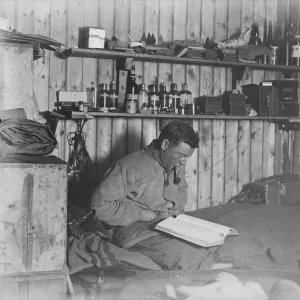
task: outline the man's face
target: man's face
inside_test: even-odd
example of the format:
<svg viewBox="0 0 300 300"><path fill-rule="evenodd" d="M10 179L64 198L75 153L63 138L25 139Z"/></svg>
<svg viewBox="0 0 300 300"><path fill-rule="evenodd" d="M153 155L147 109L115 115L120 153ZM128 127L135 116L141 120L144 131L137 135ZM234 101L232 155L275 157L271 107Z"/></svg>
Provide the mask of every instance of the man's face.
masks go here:
<svg viewBox="0 0 300 300"><path fill-rule="evenodd" d="M163 140L162 145L161 156L160 158L166 169L171 170L174 168L172 167L178 167L182 165L185 166L186 164L186 159L192 155L194 151L194 149L189 145L183 142L181 142L177 145L175 146L171 144L168 140Z"/></svg>

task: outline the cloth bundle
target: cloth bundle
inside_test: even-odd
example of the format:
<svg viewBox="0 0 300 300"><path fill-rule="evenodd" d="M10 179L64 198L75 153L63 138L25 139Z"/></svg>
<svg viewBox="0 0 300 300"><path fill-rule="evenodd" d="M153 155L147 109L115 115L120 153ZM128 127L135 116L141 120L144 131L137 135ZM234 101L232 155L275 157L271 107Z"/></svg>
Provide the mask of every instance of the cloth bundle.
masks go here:
<svg viewBox="0 0 300 300"><path fill-rule="evenodd" d="M47 155L51 153L55 148L57 144L57 141L54 135L48 126L31 120L25 119L9 119L0 123L0 157L4 157L8 154L16 154L39 155Z"/></svg>

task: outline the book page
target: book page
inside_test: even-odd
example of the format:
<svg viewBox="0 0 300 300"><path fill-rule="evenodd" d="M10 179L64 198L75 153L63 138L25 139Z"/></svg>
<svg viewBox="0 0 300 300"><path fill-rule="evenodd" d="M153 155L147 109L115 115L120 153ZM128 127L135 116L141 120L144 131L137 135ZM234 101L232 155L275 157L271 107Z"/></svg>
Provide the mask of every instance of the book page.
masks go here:
<svg viewBox="0 0 300 300"><path fill-rule="evenodd" d="M206 228L210 229L213 231L215 231L221 233L225 236L232 235L238 235L238 232L233 228L228 227L220 224L214 223L209 221L194 217L183 214L179 214L176 219L185 221L186 222L200 226Z"/></svg>
<svg viewBox="0 0 300 300"><path fill-rule="evenodd" d="M180 219L171 217L171 218L166 219L156 225L155 229L168 233L172 235L186 240L191 242L205 247L209 247L218 245L222 245L224 242L224 237L219 232L213 231L208 228L200 227L199 225L190 223Z"/></svg>

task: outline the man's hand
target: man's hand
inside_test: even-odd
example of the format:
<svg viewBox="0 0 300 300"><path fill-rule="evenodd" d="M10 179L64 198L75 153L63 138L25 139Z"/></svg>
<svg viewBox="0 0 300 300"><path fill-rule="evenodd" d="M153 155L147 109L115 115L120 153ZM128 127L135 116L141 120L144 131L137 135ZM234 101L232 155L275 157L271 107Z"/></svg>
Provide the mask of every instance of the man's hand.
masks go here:
<svg viewBox="0 0 300 300"><path fill-rule="evenodd" d="M157 214L154 212L150 210L142 210L142 212L141 216L140 221L144 221L145 222L150 221L157 217Z"/></svg>
<svg viewBox="0 0 300 300"><path fill-rule="evenodd" d="M171 216L171 214L169 214L169 210L173 208L174 204L170 201L166 201L166 203L162 208L162 210L155 213L154 211L148 210L142 210L142 214L140 220L141 221L145 221L145 222L154 220L157 221L165 219Z"/></svg>

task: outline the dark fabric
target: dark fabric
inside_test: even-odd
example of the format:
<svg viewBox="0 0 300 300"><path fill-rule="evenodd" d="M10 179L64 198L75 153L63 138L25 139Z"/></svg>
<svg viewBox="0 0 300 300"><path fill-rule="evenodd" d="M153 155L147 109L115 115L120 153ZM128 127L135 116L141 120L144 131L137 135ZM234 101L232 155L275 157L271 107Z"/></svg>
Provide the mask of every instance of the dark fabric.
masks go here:
<svg viewBox="0 0 300 300"><path fill-rule="evenodd" d="M136 244L128 250L139 252L146 255L163 268L168 270L171 269L176 269L190 271L205 269L210 269L213 262L218 262L219 260L218 252L219 247L204 248L200 246L192 244L192 243L162 234L158 234L158 235L151 237Z"/></svg>
<svg viewBox="0 0 300 300"><path fill-rule="evenodd" d="M247 267L252 266L258 267L265 266L282 267L295 269L299 269L300 259L300 206L266 205L236 204L228 204L222 206L209 208L191 213L193 216L201 218L234 228L239 232L239 236L231 237L227 237L223 246L219 252L220 256L227 256L232 257L235 266Z"/></svg>
<svg viewBox="0 0 300 300"><path fill-rule="evenodd" d="M47 155L51 153L55 148L58 142L48 126L31 120L23 119L10 119L0 123L0 156L5 156L12 153L17 154L40 155Z"/></svg>
<svg viewBox="0 0 300 300"><path fill-rule="evenodd" d="M160 267L145 255L141 253L132 252L118 247L109 242L103 240L101 236L90 232L86 232L78 239L71 236L68 238L67 257L67 264L70 274L74 274L87 268L93 267L104 268L110 266L116 266L121 261L143 268L153 270L160 270Z"/></svg>

